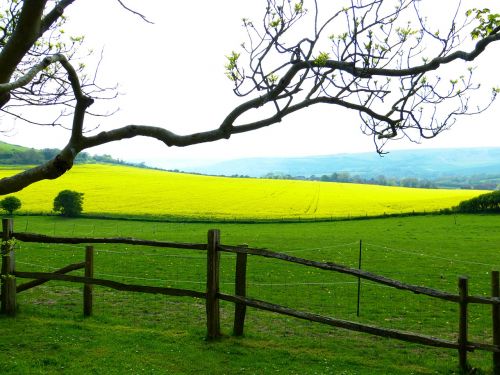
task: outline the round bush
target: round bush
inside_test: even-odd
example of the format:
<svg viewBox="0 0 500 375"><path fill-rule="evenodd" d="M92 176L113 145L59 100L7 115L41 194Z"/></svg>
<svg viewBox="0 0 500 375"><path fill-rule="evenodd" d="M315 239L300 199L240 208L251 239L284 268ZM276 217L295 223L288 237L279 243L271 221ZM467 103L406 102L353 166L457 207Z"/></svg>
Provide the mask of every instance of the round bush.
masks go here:
<svg viewBox="0 0 500 375"><path fill-rule="evenodd" d="M21 200L14 196L9 196L0 201L0 207L11 215L13 214L13 212L21 208Z"/></svg>
<svg viewBox="0 0 500 375"><path fill-rule="evenodd" d="M56 212L60 212L62 216L71 217L75 217L80 215L83 210L83 197L84 193L68 190L63 190L55 197L54 201L53 210Z"/></svg>

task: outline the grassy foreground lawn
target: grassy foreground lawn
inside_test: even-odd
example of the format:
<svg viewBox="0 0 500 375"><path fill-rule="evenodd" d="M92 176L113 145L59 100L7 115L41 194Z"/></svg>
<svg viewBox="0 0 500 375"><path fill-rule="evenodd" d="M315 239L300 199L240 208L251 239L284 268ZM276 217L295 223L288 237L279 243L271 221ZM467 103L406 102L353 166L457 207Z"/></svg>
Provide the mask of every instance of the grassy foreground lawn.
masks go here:
<svg viewBox="0 0 500 375"><path fill-rule="evenodd" d="M461 201L479 195L485 191L433 189L417 189L369 185L300 181L229 178L194 175L128 167L95 164L97 165L77 165L59 179L51 181L41 181L16 194L22 201L22 210L29 212L51 212L54 198L58 192L65 189L76 190L84 193L84 213L122 215L142 215L191 218L246 219L306 219L374 215L418 211L434 211L455 206ZM0 170L0 178L20 171L5 167Z"/></svg>
<svg viewBox="0 0 500 375"><path fill-rule="evenodd" d="M451 374L457 371L458 356L453 350L437 349L342 330L264 312L248 309L244 338L231 337L233 305L223 303L222 331L227 335L220 341L213 343L204 342L205 328L204 301L120 292L95 286L94 316L82 319L82 286L75 284L52 282L18 295L20 312L15 319L0 317L0 374L166 374L276 374ZM489 295L489 271L500 268L500 216L458 216L427 216L327 223L276 224L215 224L221 230L223 243L264 247L306 258L357 266L359 239L363 240L363 268L398 280L456 292L458 275L469 275L471 294ZM252 297L334 317L437 336L455 340L458 324L457 305L362 282L361 317L356 317L356 279L271 260L249 257L248 272L248 294ZM96 245L95 277L139 284L169 286L204 291L205 255L199 252L110 245ZM122 236L204 243L209 224L156 223L87 219L65 220L55 217L19 217L15 219L15 230L61 235ZM16 254L17 269L21 271L48 271L83 260L83 246L20 244ZM490 316L488 307L476 306L470 310L470 340L490 342ZM234 256L222 254L221 288L225 292L233 292ZM483 352L469 353L470 363L487 373L491 367L490 354Z"/></svg>

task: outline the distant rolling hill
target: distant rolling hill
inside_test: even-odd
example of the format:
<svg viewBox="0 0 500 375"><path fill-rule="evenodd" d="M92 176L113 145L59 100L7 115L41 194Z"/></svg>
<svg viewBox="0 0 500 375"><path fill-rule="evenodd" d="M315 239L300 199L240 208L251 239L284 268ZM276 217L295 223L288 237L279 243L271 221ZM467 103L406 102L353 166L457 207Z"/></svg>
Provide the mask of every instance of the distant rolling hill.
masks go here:
<svg viewBox="0 0 500 375"><path fill-rule="evenodd" d="M351 154L343 154L324 156L278 158L251 158L225 161L206 166L188 169L187 171L214 175L246 175L254 177L261 177L269 173L275 173L288 174L292 176L305 176L329 174L336 172L347 172L352 175L358 175L364 178L376 177L380 175L390 178L399 178L412 177L426 179L433 179L445 176L467 176L479 174L493 174L500 175L500 148L462 148L458 149L430 149L393 151L381 157L374 152Z"/></svg>
<svg viewBox="0 0 500 375"><path fill-rule="evenodd" d="M0 165L23 165L39 165L55 157L60 151L59 149L46 148L41 150L32 148L28 148L23 146L15 145L0 141ZM75 162L77 164L102 163L145 167L141 164L129 163L122 160L115 159L109 155L91 155L86 152L82 152L77 155Z"/></svg>
<svg viewBox="0 0 500 375"><path fill-rule="evenodd" d="M0 141L0 153L7 153L24 152L31 149L22 146L10 144L5 142Z"/></svg>

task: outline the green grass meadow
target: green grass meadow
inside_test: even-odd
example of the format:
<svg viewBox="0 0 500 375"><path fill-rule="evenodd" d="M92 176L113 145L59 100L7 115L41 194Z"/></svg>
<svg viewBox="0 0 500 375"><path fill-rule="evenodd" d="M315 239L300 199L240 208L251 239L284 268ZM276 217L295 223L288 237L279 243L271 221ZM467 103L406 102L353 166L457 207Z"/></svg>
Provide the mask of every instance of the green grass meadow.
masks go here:
<svg viewBox="0 0 500 375"><path fill-rule="evenodd" d="M234 305L223 302L221 327L225 337L216 342L205 342L205 313L204 300L122 292L95 286L93 317L83 318L81 284L50 282L18 295L19 312L16 318L0 317L0 374L370 374L458 374L458 357L456 351L426 347L344 330L248 308L244 338L231 337ZM356 268L358 264L359 242L362 239L362 268L394 279L457 293L458 275L470 276L470 294L488 296L490 289L490 270L500 269L500 215L429 215L423 216L312 223L237 224L223 223L172 223L23 216L15 218L15 230L65 236L116 236L205 243L208 229L221 229L221 243L230 245L247 244L314 260L335 262ZM455 340L458 328L458 308L456 304L389 288L363 281L361 287L360 317L356 316L357 278L273 260L249 256L247 294L251 297L323 315ZM174 287L205 291L206 258L204 252L121 245L95 245L95 277L134 284ZM84 245L53 245L17 243L16 264L19 271L52 271L65 265L83 261ZM470 340L491 343L490 306L473 305L470 310ZM221 292L233 293L235 255L222 253ZM477 351L469 354L470 364L482 374L491 371L491 353Z"/></svg>

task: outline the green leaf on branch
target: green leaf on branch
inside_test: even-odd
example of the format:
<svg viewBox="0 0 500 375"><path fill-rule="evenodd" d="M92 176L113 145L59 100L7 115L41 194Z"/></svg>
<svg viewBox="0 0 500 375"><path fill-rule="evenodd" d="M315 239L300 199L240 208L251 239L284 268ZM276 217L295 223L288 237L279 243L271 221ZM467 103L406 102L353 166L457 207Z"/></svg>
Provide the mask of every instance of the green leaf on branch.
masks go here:
<svg viewBox="0 0 500 375"><path fill-rule="evenodd" d="M492 33L496 28L500 26L500 14L496 13L491 13L490 9L486 8L480 9L475 8L466 11L466 16L469 17L473 16L479 23L471 32L471 36L473 40L486 37Z"/></svg>
<svg viewBox="0 0 500 375"><path fill-rule="evenodd" d="M225 74L231 81L235 81L240 78L240 77L237 66L237 62L241 54L234 51L232 51L230 55L226 56L227 62L225 65L225 70L226 68Z"/></svg>
<svg viewBox="0 0 500 375"><path fill-rule="evenodd" d="M275 74L272 74L267 77L268 81L272 84L274 84L279 80L279 76Z"/></svg>
<svg viewBox="0 0 500 375"><path fill-rule="evenodd" d="M326 63L329 59L329 54L325 52L320 52L320 54L314 59L313 64L316 66L322 66L326 64Z"/></svg>
<svg viewBox="0 0 500 375"><path fill-rule="evenodd" d="M298 2L300 3L295 3L294 8L295 13L302 13L303 11L303 1Z"/></svg>
<svg viewBox="0 0 500 375"><path fill-rule="evenodd" d="M282 20L281 18L278 18L270 22L270 27L276 28L281 24Z"/></svg>

